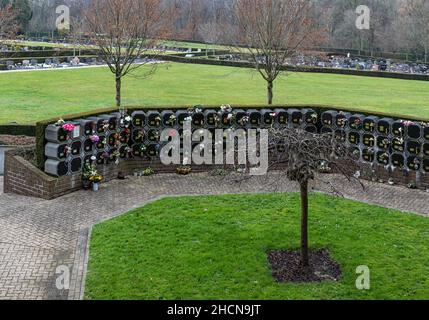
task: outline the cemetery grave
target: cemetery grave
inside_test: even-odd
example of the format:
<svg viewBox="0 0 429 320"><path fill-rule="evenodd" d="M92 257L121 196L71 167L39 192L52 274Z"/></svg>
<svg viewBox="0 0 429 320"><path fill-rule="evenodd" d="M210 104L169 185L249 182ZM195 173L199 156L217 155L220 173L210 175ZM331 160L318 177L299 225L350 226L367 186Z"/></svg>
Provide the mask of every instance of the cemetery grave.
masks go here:
<svg viewBox="0 0 429 320"><path fill-rule="evenodd" d="M198 106L192 109L186 108L145 109L141 108L131 108L128 115L119 112L95 114L84 117L68 117L67 121L61 120L56 123L48 122L40 123L38 128L38 166L46 173L55 177L71 177L72 187L65 184L63 192L70 192L77 186L76 177L80 176L85 166L95 164L105 172L115 173L114 167L124 163L120 170L127 170L126 163L130 162L133 169L155 162L158 164L160 151L167 142L159 141L162 129L174 128L183 136L183 122L190 117L193 130L237 127L238 128L259 128L282 127L299 128L315 134L324 133L333 134L336 139L352 148L361 170L384 171L383 175L403 184L408 183L423 188L429 186L428 169L429 140L426 134L428 123L421 121L415 121L356 113L339 109L302 107L276 108L263 107L245 108L224 108L218 109ZM192 148L196 147L199 142L194 142Z"/></svg>

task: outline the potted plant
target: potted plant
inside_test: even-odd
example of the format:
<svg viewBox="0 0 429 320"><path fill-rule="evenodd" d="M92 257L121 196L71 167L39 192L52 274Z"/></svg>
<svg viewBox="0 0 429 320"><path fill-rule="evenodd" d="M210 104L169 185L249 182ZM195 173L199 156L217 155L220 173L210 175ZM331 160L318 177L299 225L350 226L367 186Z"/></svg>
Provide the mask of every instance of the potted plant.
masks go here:
<svg viewBox="0 0 429 320"><path fill-rule="evenodd" d="M98 172L95 163L94 162L90 165L85 165L84 169L83 170L83 176L82 178L84 189L88 190L92 187L93 192L94 191L98 191L99 189L99 184L102 180L103 178Z"/></svg>
<svg viewBox="0 0 429 320"><path fill-rule="evenodd" d="M82 179L83 189L85 190L89 190L90 188L89 174L91 165L87 164L86 164L83 169L82 175Z"/></svg>
<svg viewBox="0 0 429 320"><path fill-rule="evenodd" d="M145 176L150 176L154 174L154 170L153 169L149 167L142 171L142 175Z"/></svg>
<svg viewBox="0 0 429 320"><path fill-rule="evenodd" d="M92 189L95 193L96 192L99 190L99 185L103 178L100 174L96 173L92 175L91 175L89 179L89 180L92 184Z"/></svg>
<svg viewBox="0 0 429 320"><path fill-rule="evenodd" d="M191 173L192 169L190 166L183 165L185 166L181 166L176 169L176 172L181 175L189 175L187 174Z"/></svg>

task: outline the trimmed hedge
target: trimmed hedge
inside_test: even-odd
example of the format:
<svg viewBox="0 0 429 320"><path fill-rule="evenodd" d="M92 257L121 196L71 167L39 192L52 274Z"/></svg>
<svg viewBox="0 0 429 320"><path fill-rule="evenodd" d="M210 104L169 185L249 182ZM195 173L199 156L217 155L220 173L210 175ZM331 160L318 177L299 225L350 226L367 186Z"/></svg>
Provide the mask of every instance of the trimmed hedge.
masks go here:
<svg viewBox="0 0 429 320"><path fill-rule="evenodd" d="M233 108L238 109L264 109L287 108L297 108L295 109L309 108L313 109L320 114L328 110L345 111L367 115L374 115L380 117L388 117L396 120L400 119L421 122L429 122L429 119L424 119L415 117L405 116L398 114L390 114L378 112L371 112L363 111L358 108L353 108L349 107L345 108L335 106L323 105L289 105L233 105ZM35 130L36 140L36 148L37 164L40 169L43 169L45 160L44 154L45 142L45 130L48 125L55 123L61 118L57 117L37 122ZM113 113L118 111L118 107L110 107L81 113L66 115L62 117L63 120L70 121L82 118L86 118L103 114ZM123 106L130 113L140 110L155 110L162 111L167 109L172 111L185 110L194 106L189 105L187 106L167 106L163 108L151 106ZM218 109L220 106L201 106L205 109Z"/></svg>
<svg viewBox="0 0 429 320"><path fill-rule="evenodd" d="M36 135L36 126L34 125L24 125L12 124L10 125L0 125L0 134L9 135L22 135L26 136L35 137Z"/></svg>
<svg viewBox="0 0 429 320"><path fill-rule="evenodd" d="M296 72L323 73L330 74L351 75L373 77L389 78L409 80L429 81L429 75L397 73L378 71L367 71L348 69L325 68L315 67L303 67L285 66L281 69L285 71ZM222 66L246 68L254 68L254 64L250 62L246 62L230 61L209 59L187 58L176 55L148 55L149 58L173 62L195 64Z"/></svg>
<svg viewBox="0 0 429 320"><path fill-rule="evenodd" d="M75 56L63 56L59 57L39 57L19 58L12 58L8 59L8 61L12 61L16 64L17 63L21 63L25 60L30 60L34 59L35 60L39 63L44 63L46 59L51 59L57 58L60 63L67 62L67 58L72 58ZM97 58L97 56L96 55L84 56L83 55L79 56L80 59L87 58ZM6 71L7 67L5 64L5 69ZM0 69L1 71L1 67Z"/></svg>
<svg viewBox="0 0 429 320"><path fill-rule="evenodd" d="M83 55L94 55L94 52L91 50L80 50L76 49L76 50L36 50L13 52L15 51L1 53L0 56L1 59L20 58L29 58L48 57L53 58L55 57L74 56L75 53L80 56Z"/></svg>

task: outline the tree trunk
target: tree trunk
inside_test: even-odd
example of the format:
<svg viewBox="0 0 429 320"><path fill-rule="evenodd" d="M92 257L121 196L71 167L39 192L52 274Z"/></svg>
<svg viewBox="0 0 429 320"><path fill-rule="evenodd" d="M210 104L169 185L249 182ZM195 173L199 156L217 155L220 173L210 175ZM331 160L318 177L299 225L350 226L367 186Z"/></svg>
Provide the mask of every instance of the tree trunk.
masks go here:
<svg viewBox="0 0 429 320"><path fill-rule="evenodd" d="M272 105L273 103L273 83L272 81L268 81L268 88L267 86L268 94L268 105Z"/></svg>
<svg viewBox="0 0 429 320"><path fill-rule="evenodd" d="M304 182L300 184L301 206L301 265L304 267L308 267L309 265L308 230L308 182Z"/></svg>
<svg viewBox="0 0 429 320"><path fill-rule="evenodd" d="M121 77L116 77L116 106L119 107L121 106Z"/></svg>

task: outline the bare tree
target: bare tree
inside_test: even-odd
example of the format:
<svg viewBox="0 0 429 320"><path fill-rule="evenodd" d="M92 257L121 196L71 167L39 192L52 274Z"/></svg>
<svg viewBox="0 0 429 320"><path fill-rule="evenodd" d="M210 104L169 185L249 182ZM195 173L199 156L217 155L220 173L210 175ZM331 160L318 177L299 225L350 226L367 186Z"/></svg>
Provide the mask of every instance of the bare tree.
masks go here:
<svg viewBox="0 0 429 320"><path fill-rule="evenodd" d="M116 91L116 103L119 108L121 105L121 98L122 78L144 65L144 60L140 63L134 63L140 58L149 53L156 54L153 49L159 39L166 37L171 16L171 10L162 0L92 0L88 7L84 7L82 11L83 23L84 28L83 31L89 42L95 45L97 49L96 51L99 56L108 66L111 72L115 75Z"/></svg>
<svg viewBox="0 0 429 320"><path fill-rule="evenodd" d="M9 40L15 35L19 28L16 21L16 13L11 5L1 6L0 4L0 42L5 40Z"/></svg>
<svg viewBox="0 0 429 320"><path fill-rule="evenodd" d="M222 30L218 23L214 22L210 22L200 25L199 30L200 35L201 34L202 38L207 45L206 44L207 53L208 55L208 44L215 45L216 45L221 37L222 35ZM213 54L215 54L215 46L213 48Z"/></svg>
<svg viewBox="0 0 429 320"><path fill-rule="evenodd" d="M318 180L327 184L330 191L336 195L342 195L341 192L327 175L327 180L323 180L321 173L334 173L344 177L349 181L356 180L363 187L355 175L358 169L357 161L358 157L350 146L333 133L320 134L308 132L302 128L294 128L286 127L278 128L274 126L268 128L268 170L274 170L279 174L285 174L289 180L297 182L300 186L301 208L301 239L300 243L301 265L304 269L309 268L309 239L308 235L309 199L309 183L313 180ZM252 165L247 164L246 168L228 165L223 166L224 173L241 172L237 175L231 175L238 182L253 177L249 174ZM237 161L243 152L253 152L256 150L246 150L247 146L236 143L234 153ZM224 151L224 158L228 157L228 151ZM259 153L264 152L259 144ZM230 114L235 115L231 109ZM279 116L273 114L273 117Z"/></svg>
<svg viewBox="0 0 429 320"><path fill-rule="evenodd" d="M16 21L16 13L11 5L7 5L3 6L0 3L0 65L3 59L4 59L5 55L1 53L3 45L9 43L6 41L13 39L19 30L19 26Z"/></svg>
<svg viewBox="0 0 429 320"><path fill-rule="evenodd" d="M309 181L319 178L321 170L328 170L340 174L347 178L349 181L353 179L357 167L353 165L357 159L349 147L343 142L339 140L332 134L320 134L307 132L303 129L289 128L271 128L269 134L270 168L277 168L281 165L287 167L284 171L289 180L298 182L300 187L301 203L301 263L303 267L309 267L309 261L308 220L309 210L308 203ZM330 181L328 183L332 191L337 194L342 194Z"/></svg>
<svg viewBox="0 0 429 320"><path fill-rule="evenodd" d="M305 0L235 0L234 12L235 14L235 24L232 32L235 49L239 51L243 54L248 54L255 67L267 83L268 99L268 104L273 104L273 90L274 82L281 72L288 59L304 49L313 46L316 41L321 39L321 31L314 23L312 13L312 2Z"/></svg>
<svg viewBox="0 0 429 320"><path fill-rule="evenodd" d="M406 34L407 41L411 47L415 49L420 50L424 53L424 61L429 63L429 0L414 0L412 1L407 1L402 8L403 12L402 20L402 28Z"/></svg>

